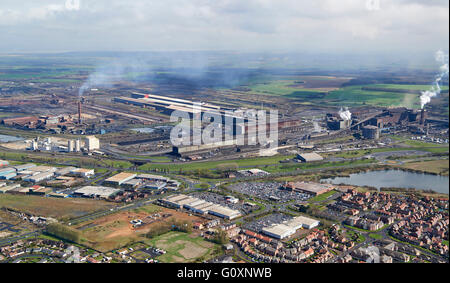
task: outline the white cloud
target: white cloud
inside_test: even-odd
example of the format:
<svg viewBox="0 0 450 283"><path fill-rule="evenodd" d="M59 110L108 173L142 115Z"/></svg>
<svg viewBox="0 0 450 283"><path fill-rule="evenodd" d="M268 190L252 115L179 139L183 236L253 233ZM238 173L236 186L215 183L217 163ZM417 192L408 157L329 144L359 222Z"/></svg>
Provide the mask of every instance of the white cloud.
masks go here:
<svg viewBox="0 0 450 283"><path fill-rule="evenodd" d="M36 0L26 4L13 0L3 0L0 9L0 31L5 31L4 38L0 44L0 51L7 51L22 45L20 40L10 34L20 34L27 38L27 42L33 43L32 50L46 50L58 48L64 50L128 49L137 50L168 49L233 49L264 50L283 49L296 50L351 49L362 51L384 49L396 50L411 49L427 51L448 47L449 2L445 0L239 0L132 0Z"/></svg>

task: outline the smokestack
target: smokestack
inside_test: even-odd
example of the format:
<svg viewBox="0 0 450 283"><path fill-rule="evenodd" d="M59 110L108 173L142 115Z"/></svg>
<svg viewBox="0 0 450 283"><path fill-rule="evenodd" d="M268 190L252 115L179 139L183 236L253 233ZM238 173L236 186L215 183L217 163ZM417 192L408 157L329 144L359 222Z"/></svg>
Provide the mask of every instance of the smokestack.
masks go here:
<svg viewBox="0 0 450 283"><path fill-rule="evenodd" d="M78 101L78 123L80 124L82 123L81 112L82 111L81 108L81 101Z"/></svg>
<svg viewBox="0 0 450 283"><path fill-rule="evenodd" d="M425 109L422 109L421 114L420 120L420 124L423 125L425 124Z"/></svg>

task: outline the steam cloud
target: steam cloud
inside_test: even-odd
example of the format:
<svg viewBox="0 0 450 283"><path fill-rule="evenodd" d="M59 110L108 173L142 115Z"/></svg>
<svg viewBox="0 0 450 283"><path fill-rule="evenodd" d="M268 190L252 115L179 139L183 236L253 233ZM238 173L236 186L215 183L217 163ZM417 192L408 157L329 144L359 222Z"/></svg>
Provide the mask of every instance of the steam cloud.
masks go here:
<svg viewBox="0 0 450 283"><path fill-rule="evenodd" d="M92 88L111 88L114 83L122 81L135 82L160 82L181 84L192 90L200 89L203 87L235 87L245 82L266 72L264 68L258 67L250 69L241 67L240 57L227 58L226 62L223 66L219 63L215 63L214 54L192 52L182 53L154 53L119 54L111 61L99 66L88 78L79 89L78 93L79 97ZM232 68L225 67L229 64L237 66Z"/></svg>
<svg viewBox="0 0 450 283"><path fill-rule="evenodd" d="M338 113L341 118L342 119L346 121L347 121L351 120L352 116L352 114L348 109L348 108L343 109L342 107L341 109Z"/></svg>
<svg viewBox="0 0 450 283"><path fill-rule="evenodd" d="M422 110L428 103L430 103L432 98L438 96L441 92L441 90L440 83L445 76L448 76L449 72L449 58L448 54L446 54L441 50L440 50L436 53L435 57L436 61L441 64L440 70L440 74L437 75L432 87L430 90L422 92L422 94L420 98L421 106Z"/></svg>

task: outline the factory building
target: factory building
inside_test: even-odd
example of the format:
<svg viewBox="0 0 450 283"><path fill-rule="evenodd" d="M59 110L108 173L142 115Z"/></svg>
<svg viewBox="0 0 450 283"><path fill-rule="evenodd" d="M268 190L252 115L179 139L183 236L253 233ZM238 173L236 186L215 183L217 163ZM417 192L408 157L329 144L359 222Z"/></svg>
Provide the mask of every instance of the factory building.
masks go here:
<svg viewBox="0 0 450 283"><path fill-rule="evenodd" d="M302 162L314 162L323 161L324 159L323 157L318 154L313 152L314 153L306 153L298 154L297 159L301 161Z"/></svg>
<svg viewBox="0 0 450 283"><path fill-rule="evenodd" d="M378 140L380 137L380 131L378 127L370 125L366 126L365 125L362 129L362 134L365 139L376 140Z"/></svg>
<svg viewBox="0 0 450 283"><path fill-rule="evenodd" d="M345 120L341 118L329 113L326 118L327 124L328 129L331 130L337 131L347 129L352 125L352 120Z"/></svg>
<svg viewBox="0 0 450 283"><path fill-rule="evenodd" d="M110 188L111 187L93 186L86 186L74 191L73 195L76 196L87 198L100 198L107 199L116 195L121 191L120 189Z"/></svg>
<svg viewBox="0 0 450 283"><path fill-rule="evenodd" d="M88 151L92 151L99 150L100 148L100 144L99 139L94 136L90 136L86 137L86 150Z"/></svg>
<svg viewBox="0 0 450 283"><path fill-rule="evenodd" d="M134 179L137 175L138 174L130 173L123 172L118 174L117 174L105 180L105 183L111 184L112 185L119 186L128 181Z"/></svg>

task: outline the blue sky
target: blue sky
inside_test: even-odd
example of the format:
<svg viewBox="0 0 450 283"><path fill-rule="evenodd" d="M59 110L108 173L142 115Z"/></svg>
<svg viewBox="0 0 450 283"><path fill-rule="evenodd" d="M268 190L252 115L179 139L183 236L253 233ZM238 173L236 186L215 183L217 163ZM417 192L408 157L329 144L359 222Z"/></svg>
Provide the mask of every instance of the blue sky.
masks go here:
<svg viewBox="0 0 450 283"><path fill-rule="evenodd" d="M266 51L361 53L379 51L398 53L409 51L425 53L433 53L439 49L447 50L449 43L449 0L252 0L66 0L0 0L0 52L49 52L110 50L123 51L180 50L213 50Z"/></svg>

